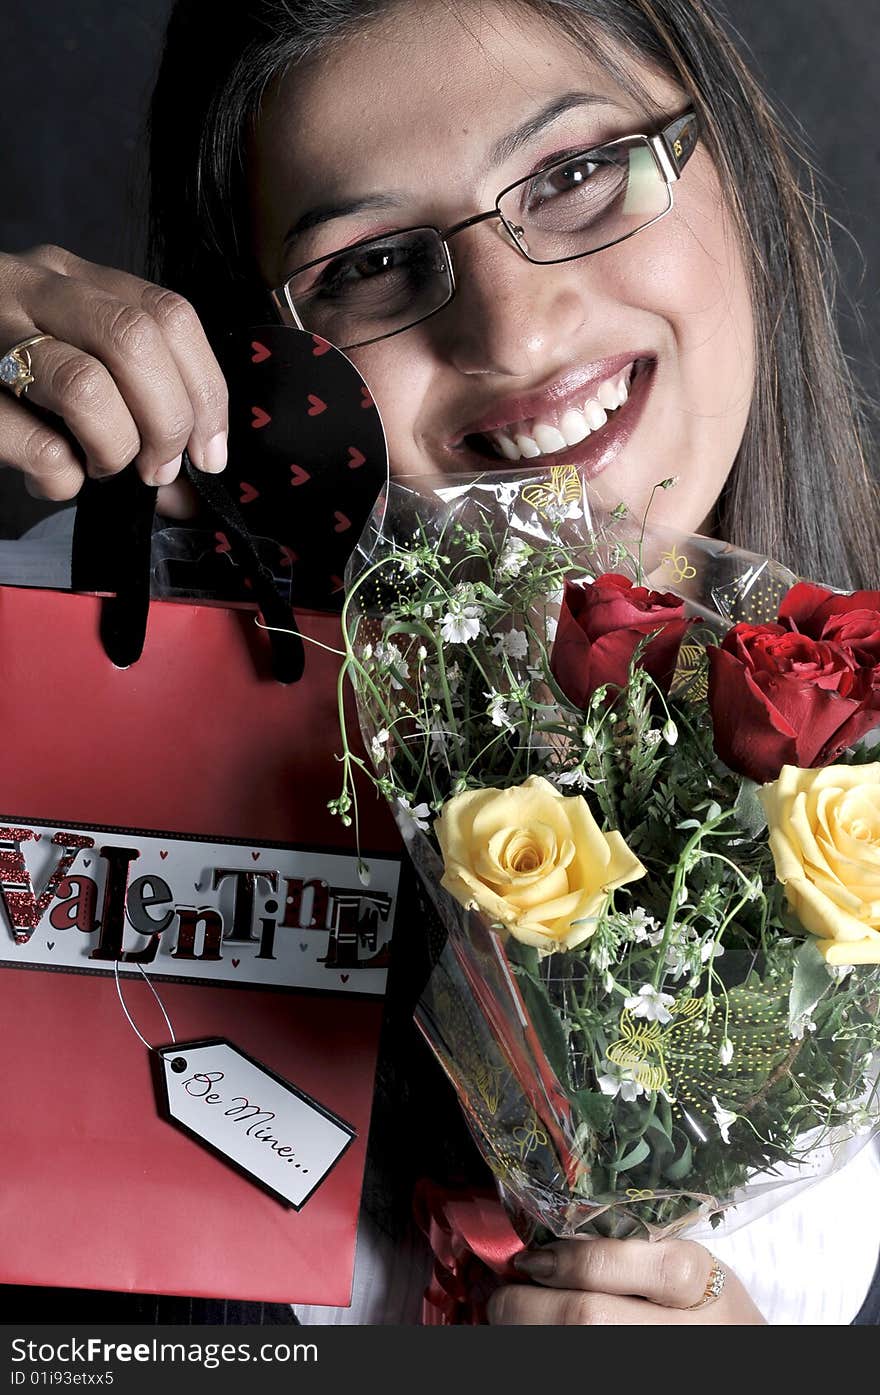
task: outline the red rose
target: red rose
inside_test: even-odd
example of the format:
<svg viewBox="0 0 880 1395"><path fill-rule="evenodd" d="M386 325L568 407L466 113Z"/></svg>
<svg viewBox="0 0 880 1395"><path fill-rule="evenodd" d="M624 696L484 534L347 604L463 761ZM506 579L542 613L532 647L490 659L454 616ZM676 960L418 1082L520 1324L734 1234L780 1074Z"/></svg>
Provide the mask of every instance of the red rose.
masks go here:
<svg viewBox="0 0 880 1395"><path fill-rule="evenodd" d="M844 596L811 584L802 582L791 588L780 607L779 618L781 623L789 623L798 631L815 639L837 642L850 649L860 664L870 666L880 665L880 591L858 591Z"/></svg>
<svg viewBox="0 0 880 1395"><path fill-rule="evenodd" d="M709 697L716 753L732 769L762 784L776 780L784 763L806 768L829 765L868 731L880 724L880 670L873 655L880 650L880 611L868 622L864 606L825 609L831 596L835 602L853 600L801 583L794 587L780 607L779 623L760 625L738 624L727 634L720 647L709 646Z"/></svg>
<svg viewBox="0 0 880 1395"><path fill-rule="evenodd" d="M669 593L660 593L635 585L623 575L604 574L588 585L566 581L557 632L551 656L551 670L562 691L575 707L586 708L595 689L607 684L622 689L627 683L634 654L647 635L653 635L639 658L639 663L662 689L667 692L674 673L680 645L691 621L685 618L683 600Z"/></svg>

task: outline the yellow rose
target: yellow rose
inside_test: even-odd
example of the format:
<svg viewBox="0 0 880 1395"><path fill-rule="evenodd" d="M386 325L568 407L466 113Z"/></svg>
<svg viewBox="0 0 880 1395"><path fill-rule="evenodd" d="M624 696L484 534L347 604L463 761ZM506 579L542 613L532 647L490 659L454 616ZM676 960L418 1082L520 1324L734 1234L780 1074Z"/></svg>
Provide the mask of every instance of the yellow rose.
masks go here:
<svg viewBox="0 0 880 1395"><path fill-rule="evenodd" d="M462 905L478 908L494 921L500 921L516 939L545 951L574 948L593 934L607 891L645 875L645 870L618 832L602 833L582 796L564 797L544 778L532 775L522 785L502 790L492 788L466 792L447 801L434 825L446 865L442 884Z"/></svg>
<svg viewBox="0 0 880 1395"><path fill-rule="evenodd" d="M814 770L784 765L776 782L764 786L760 794L768 819L769 839L778 879L784 884L787 900L804 927L819 938L819 948L829 964L842 965L880 962L880 763L852 766L834 765Z"/></svg>

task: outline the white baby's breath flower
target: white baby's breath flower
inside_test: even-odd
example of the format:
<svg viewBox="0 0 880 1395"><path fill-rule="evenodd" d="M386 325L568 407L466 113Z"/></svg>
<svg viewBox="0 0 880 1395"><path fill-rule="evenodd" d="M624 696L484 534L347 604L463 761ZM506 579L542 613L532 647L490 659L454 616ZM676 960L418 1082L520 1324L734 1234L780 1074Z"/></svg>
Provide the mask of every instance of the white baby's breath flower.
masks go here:
<svg viewBox="0 0 880 1395"><path fill-rule="evenodd" d="M719 1059L721 1064L726 1067L731 1064L734 1053L733 1043L726 1035L722 1040L719 1052Z"/></svg>
<svg viewBox="0 0 880 1395"><path fill-rule="evenodd" d="M409 799L399 795L397 801L398 809L404 824L411 832L413 828L426 832L430 830L431 810L427 803L422 802L413 807Z"/></svg>
<svg viewBox="0 0 880 1395"><path fill-rule="evenodd" d="M373 655L373 644L368 642L364 645L362 653L362 658L364 662L369 662Z"/></svg>
<svg viewBox="0 0 880 1395"><path fill-rule="evenodd" d="M384 641L377 644L374 651L376 661L388 674L393 688L400 690L410 674L408 665L400 651L393 643Z"/></svg>
<svg viewBox="0 0 880 1395"><path fill-rule="evenodd" d="M526 658L528 654L528 640L525 631L514 628L506 632L497 634L496 653L512 659L519 660Z"/></svg>
<svg viewBox="0 0 880 1395"><path fill-rule="evenodd" d="M675 1002L674 997L646 984L641 987L637 995L626 998L624 1006L633 1016L665 1024L671 1020L671 1014L668 1008Z"/></svg>
<svg viewBox="0 0 880 1395"><path fill-rule="evenodd" d="M712 1095L712 1102L714 1109L715 1121L724 1143L729 1145L729 1129L739 1116L736 1113L725 1109L721 1106L716 1096Z"/></svg>
<svg viewBox="0 0 880 1395"><path fill-rule="evenodd" d="M424 645L419 645L417 652L418 661L423 662L426 660L428 652Z"/></svg>
<svg viewBox="0 0 880 1395"><path fill-rule="evenodd" d="M644 908L640 906L633 909L625 918L625 929L632 939L639 943L646 941L651 931L656 931L660 928L656 919L648 914Z"/></svg>
<svg viewBox="0 0 880 1395"><path fill-rule="evenodd" d="M675 722L670 718L664 724L661 734L663 739L668 745L673 746L678 742L678 729Z"/></svg>
<svg viewBox="0 0 880 1395"><path fill-rule="evenodd" d="M579 767L573 770L554 775L553 778L557 786L568 787L577 787L585 790L589 788L589 778L586 773L582 768Z"/></svg>
<svg viewBox="0 0 880 1395"><path fill-rule="evenodd" d="M645 1087L633 1077L630 1071L608 1060L603 1060L601 1069L603 1073L597 1077L597 1082L602 1093L615 1099L619 1095L625 1102L632 1102L645 1092Z"/></svg>
<svg viewBox="0 0 880 1395"><path fill-rule="evenodd" d="M477 638L482 630L483 608L475 603L457 607L451 607L441 619L441 635L445 643L466 644Z"/></svg>
<svg viewBox="0 0 880 1395"><path fill-rule="evenodd" d="M493 690L485 695L489 701L487 713L491 720L493 726L510 730L514 730L514 724L510 717L506 696Z"/></svg>
<svg viewBox="0 0 880 1395"><path fill-rule="evenodd" d="M498 576L514 579L520 575L531 553L531 549L523 539L516 537L508 538L499 556L496 571Z"/></svg>
<svg viewBox="0 0 880 1395"><path fill-rule="evenodd" d="M371 751L374 762L377 765L386 758L387 752L385 748L389 739L389 732L385 729L381 729L371 738Z"/></svg>

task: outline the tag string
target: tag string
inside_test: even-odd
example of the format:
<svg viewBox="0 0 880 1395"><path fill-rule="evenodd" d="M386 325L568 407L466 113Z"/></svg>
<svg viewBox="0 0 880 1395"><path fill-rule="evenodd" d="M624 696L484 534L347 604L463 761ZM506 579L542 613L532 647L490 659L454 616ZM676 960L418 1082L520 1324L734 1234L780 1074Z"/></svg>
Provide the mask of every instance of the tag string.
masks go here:
<svg viewBox="0 0 880 1395"><path fill-rule="evenodd" d="M114 963L114 976L117 994L124 1014L133 1031L146 1048L150 1051L156 1050L151 1044L141 1033L131 1016L124 1000L119 975L119 962L117 959ZM136 964L139 972L152 993L159 1007L169 1032L172 1044L176 1044L176 1037L167 1011L154 985L143 969L142 965Z"/></svg>

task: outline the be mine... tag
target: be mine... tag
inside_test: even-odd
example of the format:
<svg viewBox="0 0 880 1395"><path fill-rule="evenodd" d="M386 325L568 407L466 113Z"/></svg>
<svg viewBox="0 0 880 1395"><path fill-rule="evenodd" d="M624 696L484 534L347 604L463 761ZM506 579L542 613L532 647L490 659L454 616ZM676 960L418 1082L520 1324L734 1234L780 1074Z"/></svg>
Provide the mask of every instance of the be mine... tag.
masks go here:
<svg viewBox="0 0 880 1395"><path fill-rule="evenodd" d="M218 1038L170 1045L155 1050L161 1107L169 1121L217 1154L285 1204L299 1211L356 1137L353 1128L227 1040Z"/></svg>

